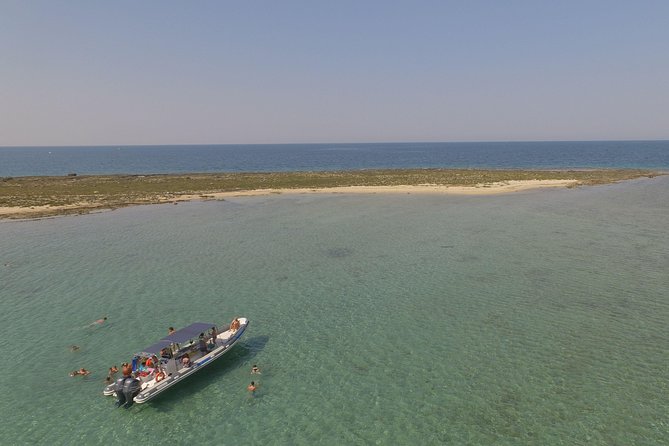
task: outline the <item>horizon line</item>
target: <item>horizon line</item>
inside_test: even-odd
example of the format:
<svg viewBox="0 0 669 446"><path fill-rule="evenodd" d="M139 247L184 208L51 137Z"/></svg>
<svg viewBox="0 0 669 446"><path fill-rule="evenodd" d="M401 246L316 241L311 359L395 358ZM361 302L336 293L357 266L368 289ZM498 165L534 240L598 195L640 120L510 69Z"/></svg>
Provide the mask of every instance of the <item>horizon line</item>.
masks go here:
<svg viewBox="0 0 669 446"><path fill-rule="evenodd" d="M466 144L489 143L557 143L561 142L565 143L602 142L669 142L669 138L665 139L635 139L567 139L563 140L555 139L502 140L465 140L443 141L405 141L345 142L340 141L326 142L304 142L270 143L179 143L159 144L155 143L149 144L84 144L62 145L0 145L0 148L69 148L92 147L165 147L190 146L260 146L283 145L324 145L339 144L344 145L367 144Z"/></svg>

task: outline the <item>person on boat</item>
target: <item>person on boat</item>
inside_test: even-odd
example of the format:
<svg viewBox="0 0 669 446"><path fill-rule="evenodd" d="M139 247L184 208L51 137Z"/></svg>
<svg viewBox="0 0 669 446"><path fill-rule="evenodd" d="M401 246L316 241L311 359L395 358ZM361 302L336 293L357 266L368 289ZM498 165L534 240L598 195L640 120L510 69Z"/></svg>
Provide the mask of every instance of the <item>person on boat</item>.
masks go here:
<svg viewBox="0 0 669 446"><path fill-rule="evenodd" d="M247 386L247 390L253 394L254 394L257 389L257 387L254 381L253 381Z"/></svg>
<svg viewBox="0 0 669 446"><path fill-rule="evenodd" d="M88 370L84 368L81 368L81 369L71 372L70 375L72 377L80 375L85 376L90 374L91 372Z"/></svg>
<svg viewBox="0 0 669 446"><path fill-rule="evenodd" d="M159 363L158 358L154 355L146 360L146 367L151 368L155 368L158 364Z"/></svg>
<svg viewBox="0 0 669 446"><path fill-rule="evenodd" d="M235 332L240 328L241 322L240 324L239 318L236 317L232 322L230 325L230 330L234 332Z"/></svg>
<svg viewBox="0 0 669 446"><path fill-rule="evenodd" d="M251 374L261 374L261 372L257 365L253 365L252 369L251 370Z"/></svg>
<svg viewBox="0 0 669 446"><path fill-rule="evenodd" d="M190 359L189 355L186 353L181 359L182 365L185 367L189 367L192 365Z"/></svg>
<svg viewBox="0 0 669 446"><path fill-rule="evenodd" d="M155 377L155 381L158 382L162 381L166 377L164 371L161 369L157 369L157 371Z"/></svg>
<svg viewBox="0 0 669 446"><path fill-rule="evenodd" d="M207 354L209 352L207 343L203 332L199 335L198 346L199 344L199 349L203 356Z"/></svg>
<svg viewBox="0 0 669 446"><path fill-rule="evenodd" d="M162 358L170 359L172 358L172 354L171 349L167 348L163 348L160 353Z"/></svg>
<svg viewBox="0 0 669 446"><path fill-rule="evenodd" d="M210 335L211 337L211 343L215 348L216 344L216 340L218 335L216 327L214 327L216 326L212 327Z"/></svg>
<svg viewBox="0 0 669 446"><path fill-rule="evenodd" d="M132 366L128 363L123 363L122 366L122 373L124 378L130 377L132 373Z"/></svg>

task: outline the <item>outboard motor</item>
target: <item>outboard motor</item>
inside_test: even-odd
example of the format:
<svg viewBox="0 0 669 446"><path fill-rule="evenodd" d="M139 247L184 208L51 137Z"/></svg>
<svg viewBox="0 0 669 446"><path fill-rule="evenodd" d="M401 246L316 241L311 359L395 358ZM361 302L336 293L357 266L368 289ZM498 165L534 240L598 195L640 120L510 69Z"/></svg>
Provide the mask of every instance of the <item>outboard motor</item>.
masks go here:
<svg viewBox="0 0 669 446"><path fill-rule="evenodd" d="M124 384L125 380L131 377L121 377L116 380L114 389L117 398L116 405L118 407L126 403L126 398L123 392Z"/></svg>
<svg viewBox="0 0 669 446"><path fill-rule="evenodd" d="M126 377L124 381L122 394L123 393L125 400L124 408L129 408L133 403L133 398L139 393L141 385L141 381L138 379L130 377Z"/></svg>

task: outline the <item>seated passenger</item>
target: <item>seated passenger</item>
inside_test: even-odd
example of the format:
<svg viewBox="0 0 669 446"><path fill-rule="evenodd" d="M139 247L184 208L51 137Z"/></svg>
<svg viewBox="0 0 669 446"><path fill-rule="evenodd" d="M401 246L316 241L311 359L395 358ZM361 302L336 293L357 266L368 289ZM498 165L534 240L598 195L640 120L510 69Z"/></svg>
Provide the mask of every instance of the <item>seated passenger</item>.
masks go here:
<svg viewBox="0 0 669 446"><path fill-rule="evenodd" d="M157 366L158 362L157 358L155 355L147 359L146 363L146 367L150 368L154 368Z"/></svg>
<svg viewBox="0 0 669 446"><path fill-rule="evenodd" d="M160 353L162 358L171 359L172 357L172 353L170 349L168 348L163 348Z"/></svg>
<svg viewBox="0 0 669 446"><path fill-rule="evenodd" d="M241 324L238 318L235 318L232 322L230 326L230 330L234 332L235 332L239 329Z"/></svg>
<svg viewBox="0 0 669 446"><path fill-rule="evenodd" d="M158 370L155 376L155 381L158 382L159 382L166 378L165 374L162 369L158 369Z"/></svg>
<svg viewBox="0 0 669 446"><path fill-rule="evenodd" d="M191 363L190 358L188 354L185 354L181 359L182 365L185 367L190 367L191 365Z"/></svg>

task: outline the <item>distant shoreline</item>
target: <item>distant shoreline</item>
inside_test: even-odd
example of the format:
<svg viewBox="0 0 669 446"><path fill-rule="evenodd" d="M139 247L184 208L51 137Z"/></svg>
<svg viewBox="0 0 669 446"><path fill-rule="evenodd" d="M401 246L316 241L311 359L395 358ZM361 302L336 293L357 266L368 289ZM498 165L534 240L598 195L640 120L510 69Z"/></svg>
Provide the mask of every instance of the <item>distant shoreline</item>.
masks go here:
<svg viewBox="0 0 669 446"><path fill-rule="evenodd" d="M634 169L552 170L493 170L471 169L401 169L318 172L246 173L129 175L97 175L77 176L0 178L0 219L31 219L72 214L81 214L143 204L175 203L194 200L219 200L234 196L329 193L352 194L444 194L487 195L509 193L531 189L553 187L574 187L586 185L608 184L638 178L650 178L667 173Z"/></svg>

